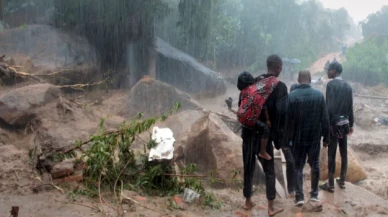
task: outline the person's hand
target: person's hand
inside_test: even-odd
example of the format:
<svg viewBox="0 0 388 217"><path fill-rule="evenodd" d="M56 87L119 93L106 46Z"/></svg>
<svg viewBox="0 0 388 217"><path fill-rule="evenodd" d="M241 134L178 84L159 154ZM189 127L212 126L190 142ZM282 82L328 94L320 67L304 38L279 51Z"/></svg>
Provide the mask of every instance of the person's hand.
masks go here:
<svg viewBox="0 0 388 217"><path fill-rule="evenodd" d="M351 136L353 134L354 130L353 128L350 128L348 136Z"/></svg>
<svg viewBox="0 0 388 217"><path fill-rule="evenodd" d="M266 123L269 129L270 127L271 129L271 122L270 121L266 121Z"/></svg>

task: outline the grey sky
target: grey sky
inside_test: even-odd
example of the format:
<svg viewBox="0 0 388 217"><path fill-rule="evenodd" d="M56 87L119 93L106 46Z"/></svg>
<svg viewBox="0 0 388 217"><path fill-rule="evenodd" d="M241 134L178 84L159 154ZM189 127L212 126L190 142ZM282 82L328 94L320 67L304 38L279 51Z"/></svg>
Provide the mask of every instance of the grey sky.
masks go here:
<svg viewBox="0 0 388 217"><path fill-rule="evenodd" d="M337 9L342 7L346 8L350 15L354 20L356 22L362 21L364 19L371 13L373 13L379 10L380 10L383 5L388 5L388 0L320 0L323 4L325 7L330 8Z"/></svg>

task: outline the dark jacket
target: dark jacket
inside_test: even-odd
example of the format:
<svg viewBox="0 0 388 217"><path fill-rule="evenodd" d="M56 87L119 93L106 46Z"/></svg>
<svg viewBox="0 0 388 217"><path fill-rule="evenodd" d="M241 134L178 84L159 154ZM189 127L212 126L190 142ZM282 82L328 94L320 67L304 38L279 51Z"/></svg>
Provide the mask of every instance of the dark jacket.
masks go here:
<svg viewBox="0 0 388 217"><path fill-rule="evenodd" d="M287 86L283 82L279 81L277 85L266 101L266 108L268 112L270 121L271 122L270 137L271 140L274 141L275 147L278 149L286 145L288 141L285 135L286 120L287 106L287 101L288 95ZM259 80L273 75L264 74L259 76L255 78L255 82ZM265 122L266 120L264 113L262 113L260 119L261 121Z"/></svg>
<svg viewBox="0 0 388 217"><path fill-rule="evenodd" d="M329 142L329 130L330 128L328 115L325 100L323 94L318 90L313 88L309 85L306 84L296 85L295 91L294 89L289 95L288 114L288 122L293 130L290 140L292 140L294 145L299 145L303 146L315 144L320 144L320 140L323 135L324 139L324 142Z"/></svg>
<svg viewBox="0 0 388 217"><path fill-rule="evenodd" d="M352 88L348 83L344 81L340 78L336 78L327 83L326 92L326 102L330 121L337 116L343 115L349 117L349 127L353 127L354 123L353 104Z"/></svg>

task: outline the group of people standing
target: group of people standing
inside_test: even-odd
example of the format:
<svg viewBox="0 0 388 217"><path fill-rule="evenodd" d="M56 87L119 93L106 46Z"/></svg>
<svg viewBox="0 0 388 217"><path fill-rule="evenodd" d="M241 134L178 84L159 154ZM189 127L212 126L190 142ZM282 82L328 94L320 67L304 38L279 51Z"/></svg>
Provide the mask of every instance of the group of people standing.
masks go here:
<svg viewBox="0 0 388 217"><path fill-rule="evenodd" d="M243 209L250 210L255 204L252 200L252 183L256 160L259 160L264 170L266 183L266 195L268 202L268 215L272 217L284 209L275 206L274 201L276 197L274 155L274 147L283 152L286 160L286 166L287 188L289 195L295 195L295 206L303 206L305 199L303 191L303 169L307 160L311 168L311 184L310 201L319 202L318 195L319 187L330 192L334 192L334 181L336 152L338 143L342 160L340 178L336 181L341 188L345 188L345 182L347 167L347 136L353 132L353 102L351 86L341 78L342 65L336 61L328 65L327 74L331 80L326 86L326 99L321 91L311 86L311 73L307 70L299 71L298 83L292 86L289 94L285 83L278 81L266 99L264 109L260 116L257 127L242 127L242 143L244 174L244 185L243 194L246 199ZM250 73L246 72L241 73L238 80L238 86L241 91L246 86L272 76L278 77L282 71L283 62L278 55L272 55L267 58L267 73L256 78L251 77ZM318 186L320 177L319 159L321 147L321 138L324 148L328 147L328 157L329 181L322 186ZM322 206L317 203L318 208ZM240 93L239 107L241 99Z"/></svg>

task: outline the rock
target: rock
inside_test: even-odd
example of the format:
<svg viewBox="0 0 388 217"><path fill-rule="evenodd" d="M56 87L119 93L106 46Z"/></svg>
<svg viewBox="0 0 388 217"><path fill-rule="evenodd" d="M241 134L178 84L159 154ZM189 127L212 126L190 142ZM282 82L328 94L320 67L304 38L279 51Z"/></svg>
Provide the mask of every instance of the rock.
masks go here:
<svg viewBox="0 0 388 217"><path fill-rule="evenodd" d="M8 139L8 133L7 135L6 131L4 131L1 127L0 129L0 144L6 144L6 140Z"/></svg>
<svg viewBox="0 0 388 217"><path fill-rule="evenodd" d="M214 71L206 67L187 54L175 48L161 39L156 37L156 50L158 54L157 63L157 79L165 82L181 90L190 94L199 94L205 92L208 97L213 97L224 94L226 91L226 81Z"/></svg>
<svg viewBox="0 0 388 217"><path fill-rule="evenodd" d="M222 120L215 114L209 113L195 122L192 126L186 142L183 146L183 157L186 165L192 163L196 163L199 172L206 174L214 170L214 176L221 179L225 180L228 186L236 171L239 174L235 177L238 179L241 178L242 170L243 169L241 147L242 142L241 138L234 134ZM222 187L226 185L219 185Z"/></svg>
<svg viewBox="0 0 388 217"><path fill-rule="evenodd" d="M358 182L362 180L365 180L367 177L366 173L357 159L351 147L348 145L347 150L348 148L348 167L347 172L346 181L354 183ZM329 149L325 148L321 150L320 157L320 179L323 180L327 180L328 178L328 154L327 152L328 150ZM339 177L341 169L341 160L340 156L339 149L337 149L336 160L336 166L335 177Z"/></svg>
<svg viewBox="0 0 388 217"><path fill-rule="evenodd" d="M365 130L371 130L375 128L376 128L376 124L374 121L374 120L376 116L376 112L371 110L370 108L365 107L365 105L361 104L355 109L354 114L355 124Z"/></svg>
<svg viewBox="0 0 388 217"><path fill-rule="evenodd" d="M174 102L178 102L182 105L180 111L189 110L200 108L200 105L195 101L191 99L189 95L180 91L169 85L160 81L146 77L141 80L133 87L129 93L128 101L126 102L127 106L123 106L122 114L134 118L139 112L143 113L144 117L158 116L172 108Z"/></svg>
<svg viewBox="0 0 388 217"><path fill-rule="evenodd" d="M16 64L18 60L22 60L21 55L30 61L22 61L22 66L30 72L40 77L45 79L51 83L65 85L65 84L90 83L101 79L96 76L96 54L92 46L88 43L87 39L77 35L64 32L49 26L43 25L29 25L24 28L16 28L3 31L0 37L0 41L8 46L2 46L2 53L14 59ZM49 74L55 72L55 74Z"/></svg>
<svg viewBox="0 0 388 217"><path fill-rule="evenodd" d="M173 131L174 137L177 140L181 139L186 136L191 132L191 128L192 124L196 122L199 118L203 117L206 114L200 110L189 110L181 112L174 114L170 116L164 121L157 124L155 125L161 128L165 128L167 127L171 129Z"/></svg>
<svg viewBox="0 0 388 217"><path fill-rule="evenodd" d="M61 178L67 176L72 175L74 172L75 159L67 159L55 165L50 172L53 179Z"/></svg>
<svg viewBox="0 0 388 217"><path fill-rule="evenodd" d="M177 113L170 116L164 121L159 122L154 125L160 128L170 128L176 141L175 140L174 147L174 158L176 159L177 156L183 156L182 144L184 144L187 137L191 131L191 125L206 114L200 110L188 110L181 112ZM139 136L134 142L131 146L132 149L140 151L144 149L144 145L145 141L149 141L151 134L152 126L149 132L145 132L139 135Z"/></svg>
<svg viewBox="0 0 388 217"><path fill-rule="evenodd" d="M58 88L49 84L35 84L11 90L5 93L0 96L0 119L4 120L7 124L11 125L24 127L36 118L36 115L33 111L33 109L46 105L46 104L55 100L59 97L60 91Z"/></svg>

